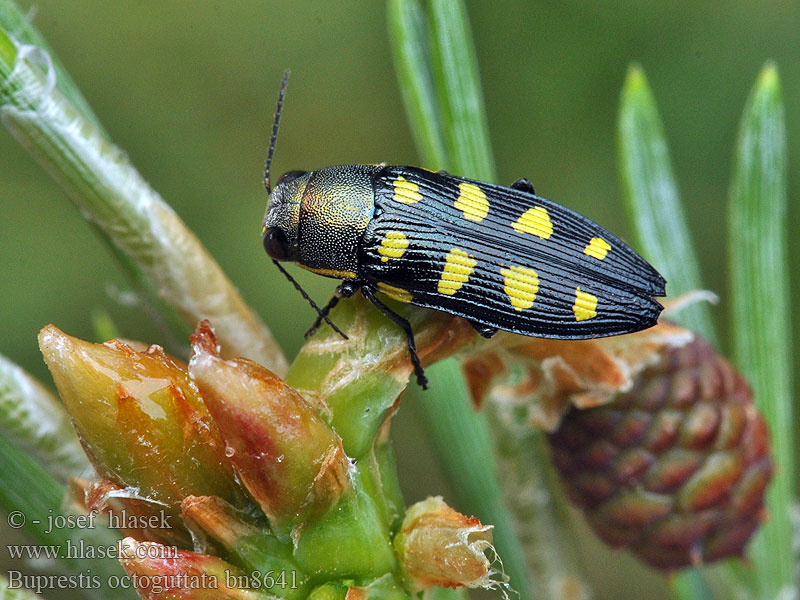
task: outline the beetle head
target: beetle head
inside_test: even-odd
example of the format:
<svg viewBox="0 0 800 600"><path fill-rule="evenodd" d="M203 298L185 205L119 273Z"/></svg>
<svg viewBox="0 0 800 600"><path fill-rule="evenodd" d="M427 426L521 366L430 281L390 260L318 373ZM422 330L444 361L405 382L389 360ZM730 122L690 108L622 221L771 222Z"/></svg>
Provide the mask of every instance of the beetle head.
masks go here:
<svg viewBox="0 0 800 600"><path fill-rule="evenodd" d="M310 174L302 171L290 171L281 176L270 195L264 219L262 230L263 245L268 255L275 260L297 260L298 254L300 210L303 196Z"/></svg>

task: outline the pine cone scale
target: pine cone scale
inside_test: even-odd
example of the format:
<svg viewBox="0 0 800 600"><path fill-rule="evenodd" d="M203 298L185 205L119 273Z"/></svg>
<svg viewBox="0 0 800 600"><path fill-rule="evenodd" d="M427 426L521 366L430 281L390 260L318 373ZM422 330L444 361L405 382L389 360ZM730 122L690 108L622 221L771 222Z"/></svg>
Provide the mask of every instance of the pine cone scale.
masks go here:
<svg viewBox="0 0 800 600"><path fill-rule="evenodd" d="M644 485L650 491L662 493L673 493L692 475L703 465L704 456L698 452L681 448L673 448L666 452L644 479Z"/></svg>

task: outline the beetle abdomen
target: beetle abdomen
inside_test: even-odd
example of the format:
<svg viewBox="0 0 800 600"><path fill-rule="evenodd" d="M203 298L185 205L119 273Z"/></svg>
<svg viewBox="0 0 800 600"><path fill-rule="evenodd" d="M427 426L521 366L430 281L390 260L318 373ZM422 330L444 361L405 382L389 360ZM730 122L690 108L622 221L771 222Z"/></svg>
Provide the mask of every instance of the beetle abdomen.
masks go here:
<svg viewBox="0 0 800 600"><path fill-rule="evenodd" d="M386 167L374 175L375 214L361 242L361 273L368 282L397 299L463 316L480 324L529 335L576 339L633 332L654 325L663 307L652 298L664 294L664 280L648 263L616 237L588 219L557 204L519 190L407 167Z"/></svg>

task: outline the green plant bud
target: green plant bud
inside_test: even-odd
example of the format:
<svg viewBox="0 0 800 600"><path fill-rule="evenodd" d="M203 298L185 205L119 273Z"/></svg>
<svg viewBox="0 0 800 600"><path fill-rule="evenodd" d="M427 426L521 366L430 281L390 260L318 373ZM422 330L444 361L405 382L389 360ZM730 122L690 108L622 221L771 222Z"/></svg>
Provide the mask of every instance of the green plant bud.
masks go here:
<svg viewBox="0 0 800 600"><path fill-rule="evenodd" d="M340 497L352 490L352 466L343 451L340 438L310 404L276 375L257 364L245 359L224 360L219 357L216 341L208 323L202 321L192 338L193 350L189 371L201 392L209 410L219 428L226 445L226 455L235 466L241 480L269 519L275 533L283 541L287 541L293 528L312 516L322 514L336 505Z"/></svg>
<svg viewBox="0 0 800 600"><path fill-rule="evenodd" d="M329 327L324 326L305 344L290 368L286 381L313 404L329 411L331 423L343 439L345 450L351 457L361 458L369 450L382 423L404 389L413 370L410 362L403 332L359 295L339 304L330 314L331 319L349 333L346 341ZM418 356L424 365L443 359L476 342L478 337L473 328L462 318L389 301L392 308L409 320L414 330Z"/></svg>
<svg viewBox="0 0 800 600"><path fill-rule="evenodd" d="M159 346L152 346L144 352L138 352L128 345L116 340L95 344L72 338L49 324L39 335L40 348L83 446L101 477L125 488L135 489L137 496L148 499L177 512L182 499L191 494L216 495L236 506L248 506L246 495L235 480L232 466L225 456L224 444L214 423L183 365L165 354Z"/></svg>
<svg viewBox="0 0 800 600"><path fill-rule="evenodd" d="M338 578L352 577L357 578L376 577L394 570L396 563L389 538L389 533L374 502L359 481L353 492L341 497L336 507L317 519L310 520L297 529L294 536L294 556L304 570Z"/></svg>
<svg viewBox="0 0 800 600"><path fill-rule="evenodd" d="M348 592L348 586L340 583L326 583L314 589L309 595L307 600L346 600Z"/></svg>
<svg viewBox="0 0 800 600"><path fill-rule="evenodd" d="M270 574L274 580L283 577L284 583L275 582L269 591L276 596L296 600L306 599L308 592L308 576L302 572L293 557L291 546L280 542L274 535L264 528L258 527L252 517L233 507L217 497L199 496L190 496L183 501L183 518L187 526L200 538L212 543L221 549L219 554L252 573Z"/></svg>
<svg viewBox="0 0 800 600"><path fill-rule="evenodd" d="M468 517L452 509L439 497L431 497L408 508L400 531L393 542L400 558L402 569L413 588L421 590L433 587L454 587L487 588L493 585L490 575L490 562L485 554L492 546L492 527L484 525L475 517Z"/></svg>
<svg viewBox="0 0 800 600"><path fill-rule="evenodd" d="M138 542L131 538L124 538L119 545L120 561L140 596L146 600L271 600L275 596L249 588L247 584L253 580L236 567L217 557L181 550L151 542Z"/></svg>

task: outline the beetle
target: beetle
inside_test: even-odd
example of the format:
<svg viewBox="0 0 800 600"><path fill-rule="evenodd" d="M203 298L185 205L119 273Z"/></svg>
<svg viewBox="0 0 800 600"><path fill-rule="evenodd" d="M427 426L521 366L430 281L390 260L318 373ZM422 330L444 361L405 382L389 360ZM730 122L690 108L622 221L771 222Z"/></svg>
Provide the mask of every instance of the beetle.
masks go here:
<svg viewBox="0 0 800 600"><path fill-rule="evenodd" d="M417 355L413 331L408 321L381 301L379 293L404 303L439 310L466 318L481 336L490 337L500 330L531 336L560 339L583 339L632 333L655 325L663 307L654 298L665 295L665 280L653 267L617 237L584 216L537 195L529 180L519 179L507 187L414 167L383 165L341 165L309 171L288 171L271 190L269 175L288 74L282 82L268 154L264 180L269 196L261 237L266 253L319 313L307 337L324 321L346 338L327 316L339 300L360 292L404 331L418 384L426 389L428 383ZM278 261L291 261L314 273L342 280L328 304L320 309L282 267Z"/></svg>

